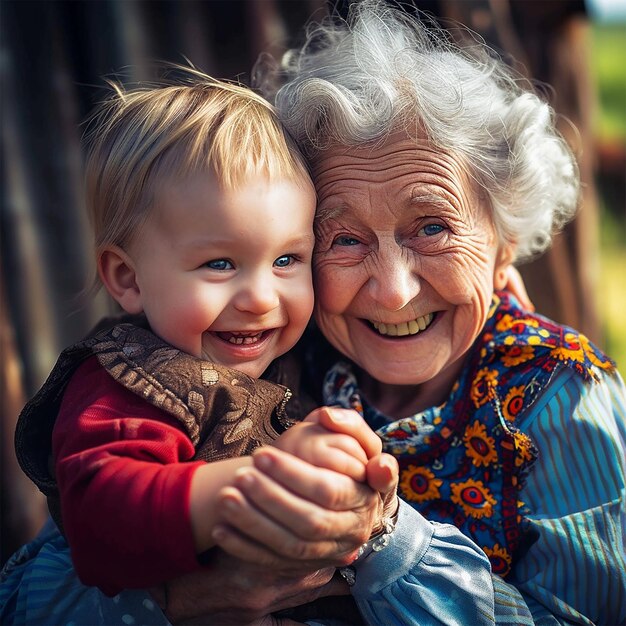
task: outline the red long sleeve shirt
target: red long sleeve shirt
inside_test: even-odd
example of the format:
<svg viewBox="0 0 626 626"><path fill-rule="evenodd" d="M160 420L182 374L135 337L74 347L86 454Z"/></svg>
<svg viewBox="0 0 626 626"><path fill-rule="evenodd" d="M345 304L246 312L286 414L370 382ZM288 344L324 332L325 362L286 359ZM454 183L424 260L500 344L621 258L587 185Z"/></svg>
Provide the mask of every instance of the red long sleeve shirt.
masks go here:
<svg viewBox="0 0 626 626"><path fill-rule="evenodd" d="M190 462L195 452L193 445L177 420L142 399L115 381L93 356L79 367L66 389L53 433L53 449L56 477L60 492L63 523L76 571L84 584L97 586L110 596L125 588L145 588L199 568L193 540L189 509L190 486L194 472L204 462Z"/></svg>

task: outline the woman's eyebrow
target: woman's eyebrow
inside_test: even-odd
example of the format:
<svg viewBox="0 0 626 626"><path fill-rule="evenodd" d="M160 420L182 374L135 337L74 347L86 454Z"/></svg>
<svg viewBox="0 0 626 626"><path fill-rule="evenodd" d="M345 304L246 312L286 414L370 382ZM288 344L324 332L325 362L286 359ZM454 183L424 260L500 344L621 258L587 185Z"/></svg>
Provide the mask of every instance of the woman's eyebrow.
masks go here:
<svg viewBox="0 0 626 626"><path fill-rule="evenodd" d="M410 200L411 204L424 204L432 206L434 205L442 208L446 207L450 207L450 202L442 196L435 194L418 194L411 196Z"/></svg>
<svg viewBox="0 0 626 626"><path fill-rule="evenodd" d="M345 205L332 205L334 206L324 207L320 208L319 205L316 210L315 217L315 221L319 223L320 222L337 217L345 212L346 208Z"/></svg>

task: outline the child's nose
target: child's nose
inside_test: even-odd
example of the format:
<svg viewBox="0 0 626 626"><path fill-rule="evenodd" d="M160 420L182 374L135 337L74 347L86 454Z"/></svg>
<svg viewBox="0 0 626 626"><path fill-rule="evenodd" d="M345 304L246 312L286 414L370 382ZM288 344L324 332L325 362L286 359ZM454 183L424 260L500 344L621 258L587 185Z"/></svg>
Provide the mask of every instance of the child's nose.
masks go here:
<svg viewBox="0 0 626 626"><path fill-rule="evenodd" d="M279 303L279 294L271 278L261 276L257 276L251 281L238 293L235 304L236 308L241 311L260 315L264 314L278 307Z"/></svg>

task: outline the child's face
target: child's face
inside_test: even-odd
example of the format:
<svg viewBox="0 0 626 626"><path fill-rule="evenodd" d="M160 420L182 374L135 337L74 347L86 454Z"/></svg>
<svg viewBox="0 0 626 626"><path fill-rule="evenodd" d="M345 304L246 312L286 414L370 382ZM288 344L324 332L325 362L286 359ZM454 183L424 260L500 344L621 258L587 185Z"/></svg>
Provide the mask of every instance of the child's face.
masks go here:
<svg viewBox="0 0 626 626"><path fill-rule="evenodd" d="M153 214L128 251L133 263L141 305L154 333L174 346L195 356L240 370L253 377L259 377L273 359L289 350L299 339L312 313L313 299L311 261L314 239L312 227L316 201L313 187L300 181L285 180L271 183L263 176L254 177L233 191L221 191L211 174L198 175L183 183L170 185L158 194Z"/></svg>

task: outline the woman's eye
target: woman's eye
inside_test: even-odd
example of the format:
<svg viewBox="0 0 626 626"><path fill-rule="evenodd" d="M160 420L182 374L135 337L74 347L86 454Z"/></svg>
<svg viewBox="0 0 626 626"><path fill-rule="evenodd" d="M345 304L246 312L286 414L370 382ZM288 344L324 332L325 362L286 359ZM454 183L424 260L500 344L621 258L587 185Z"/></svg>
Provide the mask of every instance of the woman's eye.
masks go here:
<svg viewBox="0 0 626 626"><path fill-rule="evenodd" d="M231 262L227 260L223 259L217 259L205 263L206 267L213 270L222 271L229 270L234 268Z"/></svg>
<svg viewBox="0 0 626 626"><path fill-rule="evenodd" d="M340 246L354 246L359 244L361 242L357 239L346 235L343 235L336 238L333 243Z"/></svg>
<svg viewBox="0 0 626 626"><path fill-rule="evenodd" d="M274 266L279 267L287 267L293 263L295 259L294 259L293 255L285 255L278 257L274 262Z"/></svg>
<svg viewBox="0 0 626 626"><path fill-rule="evenodd" d="M419 230L418 236L431 236L436 235L440 233L444 230L443 226L439 224L428 224Z"/></svg>

